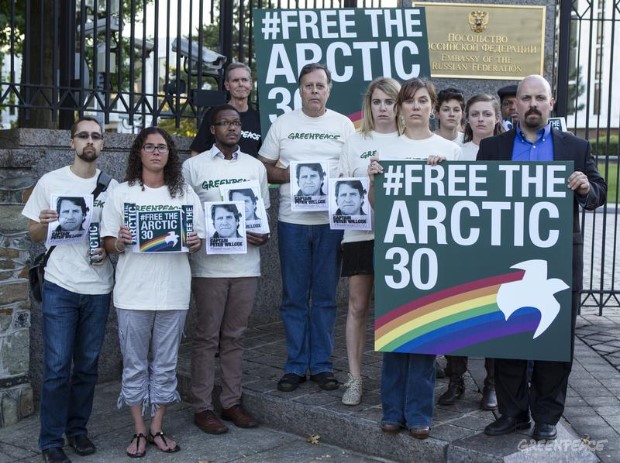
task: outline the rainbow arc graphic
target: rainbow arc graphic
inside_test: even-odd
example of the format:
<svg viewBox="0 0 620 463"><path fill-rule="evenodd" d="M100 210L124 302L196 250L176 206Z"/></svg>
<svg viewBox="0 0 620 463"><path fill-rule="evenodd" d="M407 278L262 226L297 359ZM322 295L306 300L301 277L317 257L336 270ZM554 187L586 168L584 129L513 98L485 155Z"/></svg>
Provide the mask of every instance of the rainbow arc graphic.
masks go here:
<svg viewBox="0 0 620 463"><path fill-rule="evenodd" d="M513 272L478 280L449 288L430 294L396 308L375 320L375 350L393 352L412 352L432 354L444 354L499 338L526 332L534 332L540 320L540 312L535 308L524 308L515 313L507 320L497 304L497 294L501 285L521 280L525 272L520 270Z"/></svg>

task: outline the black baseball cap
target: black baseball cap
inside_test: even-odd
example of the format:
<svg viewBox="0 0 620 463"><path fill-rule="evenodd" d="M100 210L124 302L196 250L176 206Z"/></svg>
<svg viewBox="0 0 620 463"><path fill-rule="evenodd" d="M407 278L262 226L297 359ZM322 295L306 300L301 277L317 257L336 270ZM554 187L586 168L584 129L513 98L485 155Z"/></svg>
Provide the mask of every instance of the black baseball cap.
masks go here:
<svg viewBox="0 0 620 463"><path fill-rule="evenodd" d="M511 85L505 86L501 88L497 92L500 98L500 103L505 97L510 96L516 96L517 90L517 86L518 85L515 84Z"/></svg>

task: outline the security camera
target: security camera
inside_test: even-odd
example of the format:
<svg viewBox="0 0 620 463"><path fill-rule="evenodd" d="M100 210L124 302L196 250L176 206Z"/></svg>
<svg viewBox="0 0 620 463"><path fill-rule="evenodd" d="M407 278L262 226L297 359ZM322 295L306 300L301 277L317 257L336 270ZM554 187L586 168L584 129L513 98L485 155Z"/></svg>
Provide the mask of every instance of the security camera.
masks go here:
<svg viewBox="0 0 620 463"><path fill-rule="evenodd" d="M178 53L185 58L184 63L184 70L189 73L188 66L188 60L191 60L191 71L192 75L197 75L199 66L203 75L219 76L224 64L228 60L225 56L215 52L205 47L201 47L202 53L200 66L198 62L200 48L197 43L192 43L190 48L190 42L186 39L173 39L172 46L172 51Z"/></svg>
<svg viewBox="0 0 620 463"><path fill-rule="evenodd" d="M108 22L106 18L102 18L97 20L97 24L96 35L105 34L107 30L108 26ZM92 20L84 24L84 37L91 37L95 35L95 24ZM118 17L110 17L110 23L109 28L111 33L119 31L121 23ZM79 26L78 28L78 32L81 32Z"/></svg>
<svg viewBox="0 0 620 463"><path fill-rule="evenodd" d="M135 47L136 49L140 50L144 49L146 52L146 54L150 54L153 50L155 46L154 42L150 40L144 40L137 38L134 39Z"/></svg>

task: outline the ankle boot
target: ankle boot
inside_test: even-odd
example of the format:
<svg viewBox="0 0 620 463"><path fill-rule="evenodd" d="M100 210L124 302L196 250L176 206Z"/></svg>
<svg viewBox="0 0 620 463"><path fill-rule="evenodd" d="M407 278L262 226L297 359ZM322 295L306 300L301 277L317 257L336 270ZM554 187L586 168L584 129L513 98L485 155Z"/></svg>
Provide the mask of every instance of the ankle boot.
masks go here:
<svg viewBox="0 0 620 463"><path fill-rule="evenodd" d="M462 377L451 377L449 381L448 387L446 391L440 396L438 400L438 404L443 405L453 405L459 397L460 398L463 394L465 389L464 386L464 382Z"/></svg>
<svg viewBox="0 0 620 463"><path fill-rule="evenodd" d="M490 387L484 386L483 391L483 396L481 400L480 405L483 410L494 410L498 407L495 388L492 386Z"/></svg>

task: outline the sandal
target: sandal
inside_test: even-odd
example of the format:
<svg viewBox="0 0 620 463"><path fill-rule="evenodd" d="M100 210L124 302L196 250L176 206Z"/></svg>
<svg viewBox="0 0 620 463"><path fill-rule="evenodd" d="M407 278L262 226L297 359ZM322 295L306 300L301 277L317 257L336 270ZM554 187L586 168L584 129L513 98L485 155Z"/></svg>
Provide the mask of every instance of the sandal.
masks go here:
<svg viewBox="0 0 620 463"><path fill-rule="evenodd" d="M137 433L139 434L134 434L130 442L130 445L136 438L136 453L131 453L128 451L125 453L131 458L141 458L145 456L146 452L146 444L144 451L140 452L139 453L140 444L140 440L142 439L147 440L146 436L142 433Z"/></svg>
<svg viewBox="0 0 620 463"><path fill-rule="evenodd" d="M300 376L296 374L292 373L285 373L282 377L277 384L277 390L284 392L291 392L295 390L302 383L306 381L306 376Z"/></svg>
<svg viewBox="0 0 620 463"><path fill-rule="evenodd" d="M149 432L148 442L152 444L157 446L157 447L161 452L168 453L174 453L180 451L180 447L177 443L174 448L171 448L163 449L156 444L155 439L159 437L160 438L161 438L163 443L167 446L168 444L163 431L159 431L153 435L153 434Z"/></svg>
<svg viewBox="0 0 620 463"><path fill-rule="evenodd" d="M322 373L315 374L310 376L310 379L318 384L321 389L326 390L336 390L339 386L338 380L335 377L332 372L320 372Z"/></svg>

